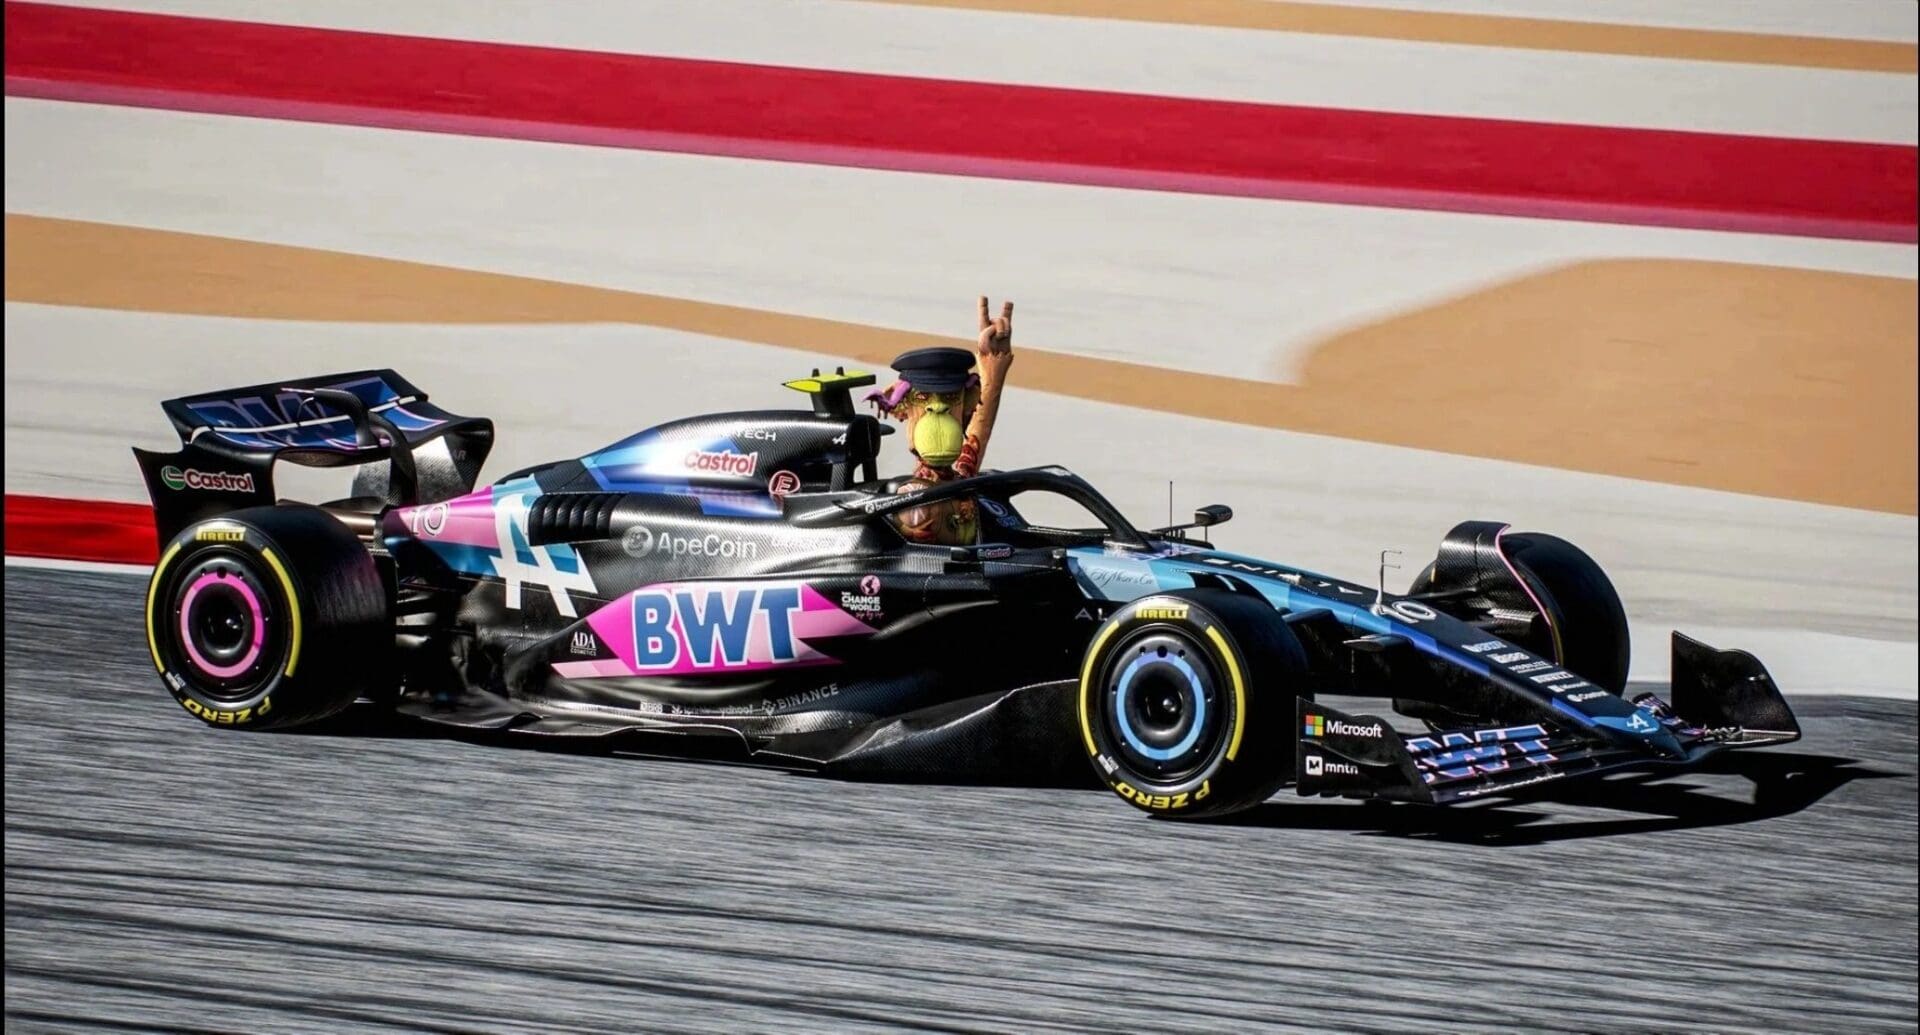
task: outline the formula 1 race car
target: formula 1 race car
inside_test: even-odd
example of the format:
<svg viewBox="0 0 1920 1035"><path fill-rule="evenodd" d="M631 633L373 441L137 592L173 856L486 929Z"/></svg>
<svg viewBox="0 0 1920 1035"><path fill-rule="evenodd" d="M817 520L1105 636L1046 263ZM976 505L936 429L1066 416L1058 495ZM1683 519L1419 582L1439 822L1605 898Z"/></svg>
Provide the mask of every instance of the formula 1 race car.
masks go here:
<svg viewBox="0 0 1920 1035"><path fill-rule="evenodd" d="M1202 817L1250 807L1290 782L1303 794L1447 804L1585 773L1694 763L1717 751L1795 741L1798 723L1759 661L1673 634L1671 696L1625 697L1629 633L1618 595L1594 561L1566 541L1478 521L1458 525L1404 596L1209 547L1198 538L1232 511L1202 507L1190 524L1140 531L1085 481L1058 466L992 473L905 491L875 473L885 425L854 410L851 392L874 378L837 372L788 383L811 396L812 408L712 414L663 424L586 455L522 470L475 490L494 432L490 421L449 413L385 369L250 387L166 401L183 446L173 454L134 450L152 496L162 545L145 606L151 656L167 688L187 710L213 726L260 729L315 722L361 700L452 727L615 738L624 748L865 776L1002 775L1069 764L1150 814ZM973 546L919 546L897 533L895 512L963 497L976 501L982 532ZM276 500L274 462L356 467L352 496L315 506ZM1079 505L1098 527L1049 527L1029 521L1018 504L1052 495ZM1380 715L1346 714L1316 701L1317 694L1380 697L1418 730L1408 735Z"/></svg>

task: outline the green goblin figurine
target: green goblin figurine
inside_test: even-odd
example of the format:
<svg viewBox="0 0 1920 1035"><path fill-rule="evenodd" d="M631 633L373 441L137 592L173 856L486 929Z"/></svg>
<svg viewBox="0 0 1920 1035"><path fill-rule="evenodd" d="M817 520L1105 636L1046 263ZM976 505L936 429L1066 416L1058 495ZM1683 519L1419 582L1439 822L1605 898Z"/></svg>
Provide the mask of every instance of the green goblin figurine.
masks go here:
<svg viewBox="0 0 1920 1035"><path fill-rule="evenodd" d="M973 476L979 472L1012 361L1012 301L1005 302L999 319L990 319L988 297L981 296L978 308L979 330L977 355L959 347L930 347L905 352L891 362L900 379L886 389L869 395L885 415L904 422L917 465L910 479L895 491L905 494L936 483ZM946 545L969 545L976 541L978 530L976 503L965 497L906 509L894 516L898 528L910 541Z"/></svg>

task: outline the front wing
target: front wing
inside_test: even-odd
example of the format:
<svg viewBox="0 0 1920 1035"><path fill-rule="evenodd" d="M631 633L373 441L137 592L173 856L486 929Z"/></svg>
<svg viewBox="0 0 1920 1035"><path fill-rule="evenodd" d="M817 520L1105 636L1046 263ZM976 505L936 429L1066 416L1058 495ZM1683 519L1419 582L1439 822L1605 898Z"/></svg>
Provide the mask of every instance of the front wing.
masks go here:
<svg viewBox="0 0 1920 1035"><path fill-rule="evenodd" d="M1569 777L1624 769L1691 765L1721 750L1788 743L1801 737L1797 720L1763 665L1747 652L1717 650L1675 632L1673 640L1672 706L1659 716L1658 742L1604 730L1578 729L1558 722L1401 734L1380 716L1346 714L1303 698L1296 698L1296 785L1301 796L1329 796L1446 804L1503 794Z"/></svg>

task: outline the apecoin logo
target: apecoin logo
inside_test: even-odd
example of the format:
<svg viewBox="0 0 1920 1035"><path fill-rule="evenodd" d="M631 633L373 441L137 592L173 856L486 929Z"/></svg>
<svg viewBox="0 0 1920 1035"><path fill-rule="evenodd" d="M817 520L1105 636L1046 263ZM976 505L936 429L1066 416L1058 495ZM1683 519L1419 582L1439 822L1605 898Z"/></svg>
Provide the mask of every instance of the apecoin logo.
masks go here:
<svg viewBox="0 0 1920 1035"><path fill-rule="evenodd" d="M622 534L622 547L631 557L642 558L654 555L677 557L705 557L748 560L757 559L759 544L753 541L729 538L712 533L701 536L674 536L670 531L657 534L645 526L635 525Z"/></svg>
<svg viewBox="0 0 1920 1035"><path fill-rule="evenodd" d="M633 526L625 531L621 539L623 551L636 558L644 558L652 553L654 546L654 533L646 526Z"/></svg>

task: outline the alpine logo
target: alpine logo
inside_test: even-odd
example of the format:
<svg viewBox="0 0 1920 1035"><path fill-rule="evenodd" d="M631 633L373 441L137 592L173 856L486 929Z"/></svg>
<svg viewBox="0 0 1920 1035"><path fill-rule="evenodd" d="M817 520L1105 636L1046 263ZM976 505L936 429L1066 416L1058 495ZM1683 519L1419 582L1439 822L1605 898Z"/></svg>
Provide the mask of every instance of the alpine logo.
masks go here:
<svg viewBox="0 0 1920 1035"><path fill-rule="evenodd" d="M161 482L170 490L192 489L202 491L216 491L250 493L256 491L252 473L204 472L190 468L183 470L178 467L169 465L160 469Z"/></svg>
<svg viewBox="0 0 1920 1035"><path fill-rule="evenodd" d="M742 453L695 450L687 453L684 459L684 466L692 470L740 476L752 476L757 468L758 452Z"/></svg>
<svg viewBox="0 0 1920 1035"><path fill-rule="evenodd" d="M525 586L546 587L557 612L568 619L578 615L570 592L595 593L596 589L592 576L577 553L567 544L533 544L528 533L530 493L499 497L492 504L493 535L499 555L490 559L494 574L504 581L506 608L521 610Z"/></svg>

